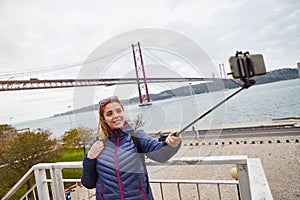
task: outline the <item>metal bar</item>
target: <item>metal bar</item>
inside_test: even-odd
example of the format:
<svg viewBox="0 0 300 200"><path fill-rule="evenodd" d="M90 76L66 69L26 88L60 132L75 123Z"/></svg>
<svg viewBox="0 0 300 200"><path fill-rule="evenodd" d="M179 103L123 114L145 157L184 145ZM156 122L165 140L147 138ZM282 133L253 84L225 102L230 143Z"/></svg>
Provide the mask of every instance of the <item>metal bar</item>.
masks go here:
<svg viewBox="0 0 300 200"><path fill-rule="evenodd" d="M209 109L209 110L202 114L198 117L182 128L178 131L177 130L176 136L177 136L183 132L188 128L204 117L210 113L215 109L221 105L234 96L240 92L244 89L246 88L243 87L241 88L220 102L216 105Z"/></svg>
<svg viewBox="0 0 300 200"><path fill-rule="evenodd" d="M53 167L50 169L51 181L52 179L51 184L52 194L54 199L64 199L65 197L64 187L62 175L62 171L61 168Z"/></svg>
<svg viewBox="0 0 300 200"><path fill-rule="evenodd" d="M221 198L220 185L218 183L217 186L219 196L219 200L221 200Z"/></svg>
<svg viewBox="0 0 300 200"><path fill-rule="evenodd" d="M34 200L38 199L36 197L36 193L34 189L33 192Z"/></svg>
<svg viewBox="0 0 300 200"><path fill-rule="evenodd" d="M178 182L177 185L177 186L179 197L180 200L183 199L181 197L180 186Z"/></svg>
<svg viewBox="0 0 300 200"><path fill-rule="evenodd" d="M33 195L35 195L34 192L35 190L34 189L36 188L36 184L34 184L21 198L19 199L24 199L24 198L28 199L28 195L31 193L33 193Z"/></svg>
<svg viewBox="0 0 300 200"><path fill-rule="evenodd" d="M249 188L251 192L251 195L252 199L258 199L262 197L264 197L264 199L273 199L269 186L266 176L264 172L262 164L260 159L254 158L250 158L252 159L248 159L248 174L249 180L248 178L249 184Z"/></svg>
<svg viewBox="0 0 300 200"><path fill-rule="evenodd" d="M37 186L38 194L38 198L41 199L46 200L50 200L50 198L48 188L47 182L45 181L46 179L46 170L44 169L35 168L34 171Z"/></svg>
<svg viewBox="0 0 300 200"><path fill-rule="evenodd" d="M247 156L210 156L208 157L187 157L175 158L169 160L169 161L162 163L161 163L146 159L146 165L152 166L169 165L205 165L209 164L213 165L228 164L247 164Z"/></svg>
<svg viewBox="0 0 300 200"><path fill-rule="evenodd" d="M165 180L155 179L151 179L150 182L153 183L175 183L179 182L183 184L217 184L228 184L235 185L239 183L238 181L232 180ZM80 179L63 179L63 182L80 182ZM51 180L47 180L46 182L51 182Z"/></svg>
<svg viewBox="0 0 300 200"><path fill-rule="evenodd" d="M201 200L200 191L198 182L196 185L197 187L197 191L199 199L200 200Z"/></svg>
<svg viewBox="0 0 300 200"><path fill-rule="evenodd" d="M163 180L151 179L150 182L153 183L172 183L189 184L225 184L232 185L236 185L240 182L233 180Z"/></svg>
<svg viewBox="0 0 300 200"><path fill-rule="evenodd" d="M240 187L240 192L242 200L251 200L251 195L249 179L247 164L237 164L238 178L239 183Z"/></svg>
<svg viewBox="0 0 300 200"><path fill-rule="evenodd" d="M142 69L143 76L144 82L146 93L147 100L148 104L150 102L150 98L148 90L147 81L146 75L145 71L144 66L142 55L141 49L140 46L140 42L138 42L138 46L139 50L140 58Z"/></svg>
<svg viewBox="0 0 300 200"><path fill-rule="evenodd" d="M238 183L237 185L237 189L238 195L238 199L241 200L240 190L239 185Z"/></svg>
<svg viewBox="0 0 300 200"><path fill-rule="evenodd" d="M136 58L134 45L132 43L132 47L133 53L134 61L136 76L136 80L138 87L139 99L141 105L142 102L142 98L140 86L140 82L138 73L137 64Z"/></svg>
<svg viewBox="0 0 300 200"><path fill-rule="evenodd" d="M163 192L162 187L162 183L158 184L160 185L160 188L162 200L164 200Z"/></svg>

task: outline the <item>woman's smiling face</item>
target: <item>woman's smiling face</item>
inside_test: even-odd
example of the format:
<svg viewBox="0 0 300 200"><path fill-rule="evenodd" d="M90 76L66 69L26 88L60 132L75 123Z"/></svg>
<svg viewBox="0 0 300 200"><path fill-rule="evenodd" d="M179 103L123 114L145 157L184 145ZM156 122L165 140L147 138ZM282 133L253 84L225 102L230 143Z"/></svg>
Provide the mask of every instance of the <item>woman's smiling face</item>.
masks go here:
<svg viewBox="0 0 300 200"><path fill-rule="evenodd" d="M104 119L107 124L112 130L114 129L118 129L123 127L125 122L124 112L122 107L119 103L115 102L112 102L105 105L103 115L104 115Z"/></svg>

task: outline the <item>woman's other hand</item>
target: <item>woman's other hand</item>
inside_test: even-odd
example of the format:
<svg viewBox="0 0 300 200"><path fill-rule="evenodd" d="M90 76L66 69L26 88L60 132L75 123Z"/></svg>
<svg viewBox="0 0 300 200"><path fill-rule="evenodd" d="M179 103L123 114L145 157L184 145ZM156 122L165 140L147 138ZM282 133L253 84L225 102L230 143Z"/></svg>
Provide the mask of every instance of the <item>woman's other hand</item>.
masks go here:
<svg viewBox="0 0 300 200"><path fill-rule="evenodd" d="M103 141L96 141L92 146L87 155L88 158L93 159L97 157L102 151L104 149L104 145Z"/></svg>
<svg viewBox="0 0 300 200"><path fill-rule="evenodd" d="M171 132L168 136L165 141L168 145L174 148L176 148L179 144L181 141L181 135L177 136L175 136L176 132Z"/></svg>

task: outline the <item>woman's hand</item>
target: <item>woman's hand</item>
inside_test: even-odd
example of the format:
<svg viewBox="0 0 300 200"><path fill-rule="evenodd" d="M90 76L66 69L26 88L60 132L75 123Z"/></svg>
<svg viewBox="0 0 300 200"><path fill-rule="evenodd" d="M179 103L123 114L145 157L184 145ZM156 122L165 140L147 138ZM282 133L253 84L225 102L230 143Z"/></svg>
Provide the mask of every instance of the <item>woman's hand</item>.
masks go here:
<svg viewBox="0 0 300 200"><path fill-rule="evenodd" d="M181 141L181 135L177 136L173 136L177 133L175 132L171 132L168 136L165 141L168 145L174 148L176 148L179 144Z"/></svg>
<svg viewBox="0 0 300 200"><path fill-rule="evenodd" d="M102 151L104 149L104 145L103 141L96 141L92 146L87 155L88 158L93 159L97 157Z"/></svg>

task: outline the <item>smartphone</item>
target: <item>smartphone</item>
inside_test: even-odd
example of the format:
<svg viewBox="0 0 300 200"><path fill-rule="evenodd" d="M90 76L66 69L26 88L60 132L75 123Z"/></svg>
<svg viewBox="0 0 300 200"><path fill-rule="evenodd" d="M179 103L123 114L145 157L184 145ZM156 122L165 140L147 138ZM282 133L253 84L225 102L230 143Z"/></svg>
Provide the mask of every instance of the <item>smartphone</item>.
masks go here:
<svg viewBox="0 0 300 200"><path fill-rule="evenodd" d="M250 78L256 76L260 76L266 74L266 70L264 60L262 55L260 54L251 54L243 55L245 54L241 54L237 56L233 56L229 57L229 62L232 76L236 79L246 78Z"/></svg>

